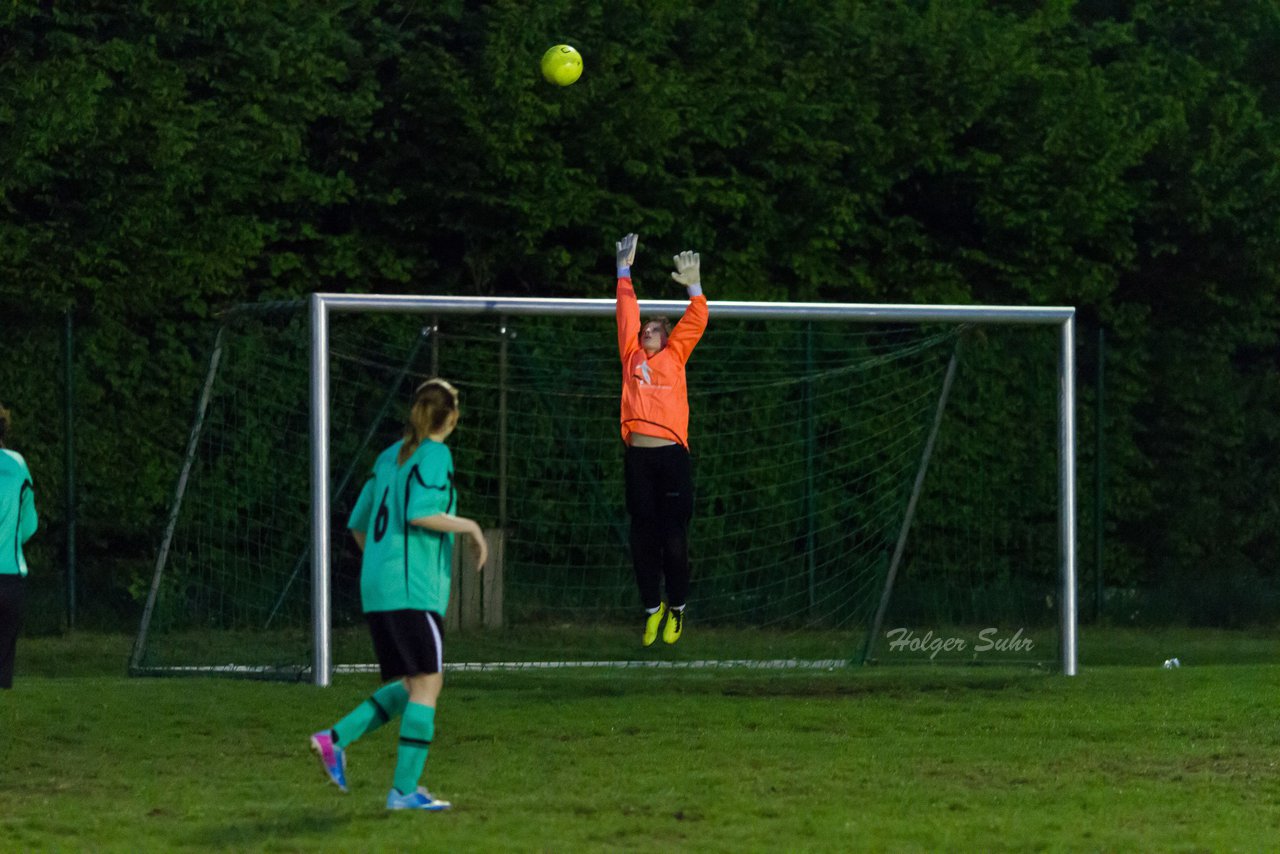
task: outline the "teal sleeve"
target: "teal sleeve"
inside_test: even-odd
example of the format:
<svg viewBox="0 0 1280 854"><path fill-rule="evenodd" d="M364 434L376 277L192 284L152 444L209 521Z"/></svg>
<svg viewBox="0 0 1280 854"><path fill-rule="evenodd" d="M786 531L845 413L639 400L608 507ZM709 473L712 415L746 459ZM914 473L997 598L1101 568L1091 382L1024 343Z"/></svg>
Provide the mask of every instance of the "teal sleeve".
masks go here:
<svg viewBox="0 0 1280 854"><path fill-rule="evenodd" d="M368 530L374 504L376 487L376 479L370 478L363 487L348 521L348 529L364 532Z"/></svg>
<svg viewBox="0 0 1280 854"><path fill-rule="evenodd" d="M441 448L436 452L431 454L422 460L417 467L419 477L411 485L406 515L407 520L417 519L453 511L452 461L448 449Z"/></svg>
<svg viewBox="0 0 1280 854"><path fill-rule="evenodd" d="M19 531L19 542L24 543L30 539L36 531L38 526L38 519L34 499L34 490L29 479L25 484L23 489L20 509L21 527Z"/></svg>

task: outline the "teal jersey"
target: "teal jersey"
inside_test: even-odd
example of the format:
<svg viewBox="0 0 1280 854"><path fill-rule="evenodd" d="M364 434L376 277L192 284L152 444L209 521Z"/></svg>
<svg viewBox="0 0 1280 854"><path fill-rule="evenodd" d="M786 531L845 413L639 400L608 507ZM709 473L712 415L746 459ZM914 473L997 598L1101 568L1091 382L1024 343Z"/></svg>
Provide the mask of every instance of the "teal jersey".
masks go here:
<svg viewBox="0 0 1280 854"><path fill-rule="evenodd" d="M22 456L15 452L0 448L0 574L27 576L28 568L21 546L36 532L38 522L34 499L33 483L27 466Z"/></svg>
<svg viewBox="0 0 1280 854"><path fill-rule="evenodd" d="M442 444L426 439L402 465L396 464L401 442L393 444L379 455L370 478L363 487L347 527L366 534L361 573L361 595L364 612L408 609L433 611L443 615L448 603L454 535L409 524L409 520L445 513L456 514L453 461L450 450Z"/></svg>

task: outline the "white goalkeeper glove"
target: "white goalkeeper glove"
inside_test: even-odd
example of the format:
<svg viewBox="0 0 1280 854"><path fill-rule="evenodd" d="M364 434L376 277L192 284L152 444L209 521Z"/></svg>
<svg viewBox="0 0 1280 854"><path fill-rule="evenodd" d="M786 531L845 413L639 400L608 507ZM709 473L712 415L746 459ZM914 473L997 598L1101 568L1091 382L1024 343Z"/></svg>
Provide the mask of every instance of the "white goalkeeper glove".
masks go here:
<svg viewBox="0 0 1280 854"><path fill-rule="evenodd" d="M690 297L701 296L702 292L700 284L700 254L690 251L684 251L673 257L673 261L676 268L671 277L678 283L686 287Z"/></svg>
<svg viewBox="0 0 1280 854"><path fill-rule="evenodd" d="M634 259L639 236L633 233L629 233L616 243L617 254L616 258L617 274L618 278L630 277L630 267Z"/></svg>

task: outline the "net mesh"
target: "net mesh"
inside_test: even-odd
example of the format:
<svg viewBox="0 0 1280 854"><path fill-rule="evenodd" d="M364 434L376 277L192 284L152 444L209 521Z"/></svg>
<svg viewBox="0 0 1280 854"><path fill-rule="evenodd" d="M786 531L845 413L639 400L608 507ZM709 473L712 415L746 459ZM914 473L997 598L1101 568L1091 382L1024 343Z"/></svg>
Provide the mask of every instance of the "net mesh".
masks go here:
<svg viewBox="0 0 1280 854"><path fill-rule="evenodd" d="M377 453L398 438L412 388L428 376L444 376L461 391L462 421L451 439L462 515L472 517L501 541L500 558L482 578L456 566L445 661L471 664L572 662L844 662L854 660L939 660L947 656L888 645L893 628L971 633L981 626L1036 634L1036 660L1050 658L1057 559L1053 333L1045 329L715 319L689 362L690 434L696 497L689 544L693 576L685 638L676 646L639 649L641 613L630 563L618 423L620 372L612 318L335 315L330 322L331 562L332 660L339 666L368 665L372 656L358 602L359 555L345 522ZM238 311L226 323L173 533L134 661L143 673L212 667L237 672L304 676L311 661L309 327L305 311ZM943 392L948 363L958 353L958 365L880 637L868 637Z"/></svg>

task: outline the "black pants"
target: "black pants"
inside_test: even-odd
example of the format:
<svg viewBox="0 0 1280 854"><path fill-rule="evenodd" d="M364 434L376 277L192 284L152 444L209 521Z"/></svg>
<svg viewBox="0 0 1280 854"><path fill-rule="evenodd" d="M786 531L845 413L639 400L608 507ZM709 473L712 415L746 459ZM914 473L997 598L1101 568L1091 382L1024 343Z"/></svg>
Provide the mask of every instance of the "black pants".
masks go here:
<svg viewBox="0 0 1280 854"><path fill-rule="evenodd" d="M12 688L16 643L24 610L26 583L26 578L15 574L0 574L0 689Z"/></svg>
<svg viewBox="0 0 1280 854"><path fill-rule="evenodd" d="M693 489L691 460L688 451L679 444L653 448L627 447L624 460L626 504L631 517L630 544L635 576L643 606L647 609L658 607L662 600L661 583L664 579L668 603L673 607L686 605L689 588L688 528L693 509Z"/></svg>

